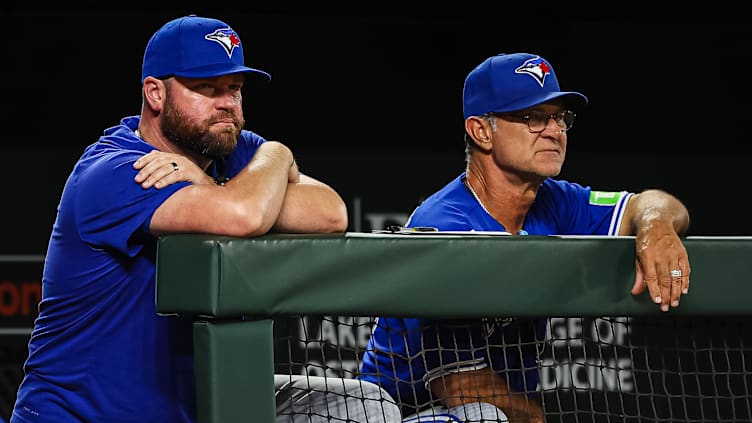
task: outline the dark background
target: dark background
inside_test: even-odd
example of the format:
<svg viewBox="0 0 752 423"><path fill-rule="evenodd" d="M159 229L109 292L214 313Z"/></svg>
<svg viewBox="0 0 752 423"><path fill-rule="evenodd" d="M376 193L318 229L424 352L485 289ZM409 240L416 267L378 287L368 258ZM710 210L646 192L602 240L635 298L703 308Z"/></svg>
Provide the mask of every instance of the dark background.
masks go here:
<svg viewBox="0 0 752 423"><path fill-rule="evenodd" d="M460 2L428 7L374 4L368 7L258 6L248 2L227 6L166 3L118 5L82 2L43 7L28 3L3 6L4 139L1 147L3 200L0 228L7 234L3 252L43 253L61 186L79 152L124 115L140 113L140 69L144 46L153 32L166 21L190 13L216 17L230 24L241 36L248 64L272 73L270 84L249 84L244 92L247 126L269 139L285 141L298 156L303 170L335 186L349 202L361 198L363 211L407 212L421 199L464 168L461 90L465 75L481 60L498 52L538 52L553 64L562 88L580 91L591 99L570 133L567 163L561 176L601 189L666 188L686 202L693 215L691 234L751 234L752 228L738 204L745 196L737 186L746 178L750 150L748 99L750 95L750 13L718 3L701 7L664 8L615 6L604 8L567 5L530 7Z"/></svg>
<svg viewBox="0 0 752 423"><path fill-rule="evenodd" d="M126 114L140 112L140 69L143 49L151 34L167 20L193 12L227 21L242 36L248 64L271 72L272 84L248 87L245 103L249 126L270 138L284 139L299 151L337 151L454 152L462 146L461 91L465 74L486 57L495 53L523 51L539 53L553 63L563 88L581 91L590 98L590 107L579 116L570 152L626 153L729 154L750 150L742 130L747 117L743 107L749 95L750 14L718 4L716 8L680 8L662 11L650 8L508 7L458 3L454 6L425 8L409 7L334 8L254 7L241 3L230 7L122 6L9 7L4 14L5 93L8 121L37 146L83 146L96 139L103 128Z"/></svg>
<svg viewBox="0 0 752 423"><path fill-rule="evenodd" d="M266 137L286 142L297 154L303 170L334 185L349 202L356 197L365 199L364 209L408 212L421 198L463 169L461 90L465 74L486 57L501 52L527 51L541 54L553 64L563 88L581 91L591 99L570 133L568 160L562 176L602 189L641 189L660 186L680 196L690 207L693 217L692 234L750 234L752 229L743 216L734 216L744 195L736 186L746 177L750 148L748 129L750 34L749 13L717 3L707 7L655 9L647 6L598 8L573 5L531 7L460 3L430 7L373 5L369 7L257 6L250 2L221 6L168 3L113 5L81 2L42 7L32 3L5 5L3 11L4 138L0 154L4 158L2 228L9 234L3 250L43 254L59 191L71 166L82 149L123 116L140 112L140 69L144 46L153 32L168 20L190 13L216 17L230 23L244 42L247 63L272 73L270 84L249 84L244 92L247 126Z"/></svg>
<svg viewBox="0 0 752 423"><path fill-rule="evenodd" d="M715 3L700 7L663 8L612 5L608 8L567 5L530 7L461 2L429 7L374 4L367 7L259 6L246 2L229 6L164 3L116 5L83 2L56 6L6 5L3 10L4 139L0 149L3 198L0 226L6 241L0 252L43 254L61 187L79 152L123 116L140 112L140 69L144 46L153 32L166 21L190 13L216 17L230 24L242 38L248 64L272 73L270 84L249 84L244 92L247 126L266 137L286 142L297 154L302 170L335 186L352 208L357 197L361 212L408 212L424 197L461 171L464 165L461 91L465 75L481 60L498 52L538 52L553 64L562 88L580 91L591 99L570 133L568 156L562 176L601 189L665 188L683 199L692 213L691 235L752 233L740 202L746 197L738 186L745 181L749 155L750 35L749 12ZM361 216L352 216L351 229L369 229L357 223Z"/></svg>
<svg viewBox="0 0 752 423"><path fill-rule="evenodd" d="M422 199L464 168L461 89L466 74L483 59L497 53L522 51L540 54L552 63L563 89L579 90L591 99L570 132L567 162L561 176L600 189L637 191L652 187L664 188L685 201L693 217L689 235L752 235L752 222L747 216L747 172L750 168L750 93L750 12L717 2L673 6L619 2L602 6L567 4L527 6L530 2L510 6L507 2L457 2L418 5L367 3L343 7L281 4L276 7L249 1L228 3L152 2L107 3L103 2L59 2L54 5L6 2L0 6L3 110L0 116L4 136L0 146L0 255L44 255L60 192L70 169L83 149L123 116L140 113L140 69L144 46L153 32L168 20L191 13L218 18L230 24L242 39L248 64L272 73L271 84L248 85L244 93L247 126L269 139L282 140L294 150L303 171L329 183L341 193L351 211L351 230L369 230L368 214L405 215ZM0 350L0 418L8 411L26 352L25 337L0 337L13 345ZM0 281L23 282L40 280L40 270L17 276L0 260Z"/></svg>

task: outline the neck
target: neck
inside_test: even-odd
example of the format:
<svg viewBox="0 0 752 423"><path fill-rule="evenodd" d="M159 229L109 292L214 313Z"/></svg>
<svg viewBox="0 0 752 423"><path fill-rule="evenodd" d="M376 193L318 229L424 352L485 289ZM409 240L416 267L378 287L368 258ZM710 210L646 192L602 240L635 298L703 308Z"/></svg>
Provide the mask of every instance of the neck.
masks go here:
<svg viewBox="0 0 752 423"><path fill-rule="evenodd" d="M472 171L468 171L464 183L467 188L485 212L497 221L509 232L515 234L524 233L523 226L525 218L535 198L535 192L531 194L529 190L520 190L505 184L496 182L492 187L486 183L486 179Z"/></svg>

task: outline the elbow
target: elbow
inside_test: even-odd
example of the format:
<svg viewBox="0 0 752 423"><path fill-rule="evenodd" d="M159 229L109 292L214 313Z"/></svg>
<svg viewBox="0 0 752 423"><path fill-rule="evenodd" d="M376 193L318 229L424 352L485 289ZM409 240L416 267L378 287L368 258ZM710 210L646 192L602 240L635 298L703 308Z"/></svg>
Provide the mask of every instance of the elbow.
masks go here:
<svg viewBox="0 0 752 423"><path fill-rule="evenodd" d="M691 222L690 217L688 210L684 206L684 213L680 215L675 224L675 228L678 233L684 235L689 231L690 223Z"/></svg>
<svg viewBox="0 0 752 423"><path fill-rule="evenodd" d="M263 224L257 221L246 221L242 227L239 227L239 233L237 236L245 238L255 237L267 234L270 230L272 226Z"/></svg>
<svg viewBox="0 0 752 423"><path fill-rule="evenodd" d="M648 226L657 221L662 221L671 225L676 233L681 235L687 233L690 222L690 215L687 207L675 196L659 189L649 189L635 196L629 203L627 207L626 215L631 216L630 221L633 222L630 226L634 228L632 234L644 225Z"/></svg>
<svg viewBox="0 0 752 423"><path fill-rule="evenodd" d="M329 232L335 233L340 232L346 232L348 228L349 222L348 213L346 205L343 202L332 214L329 224Z"/></svg>
<svg viewBox="0 0 752 423"><path fill-rule="evenodd" d="M294 229L288 226L280 231L303 233L342 233L347 231L349 222L347 209L344 203L340 203L335 206L328 206L324 208L319 208L317 212L308 215L306 222L299 225L295 225Z"/></svg>
<svg viewBox="0 0 752 423"><path fill-rule="evenodd" d="M690 215L687 207L680 199L673 195L665 192L663 192L667 199L666 209L669 210L669 215L673 217L672 222L674 229L678 234L683 235L689 230L690 220Z"/></svg>
<svg viewBox="0 0 752 423"><path fill-rule="evenodd" d="M236 207L229 218L226 225L227 235L231 236L244 238L260 236L269 232L273 224L273 220L264 218L265 215L264 210L259 210L258 208Z"/></svg>

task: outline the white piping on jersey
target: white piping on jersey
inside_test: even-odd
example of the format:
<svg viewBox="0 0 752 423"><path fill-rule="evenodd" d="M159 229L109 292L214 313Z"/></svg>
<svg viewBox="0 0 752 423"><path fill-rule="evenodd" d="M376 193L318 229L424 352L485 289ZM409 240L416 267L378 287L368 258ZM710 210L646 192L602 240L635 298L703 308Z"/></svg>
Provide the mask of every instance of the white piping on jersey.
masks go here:
<svg viewBox="0 0 752 423"><path fill-rule="evenodd" d="M470 184L467 180L467 178L463 178L462 182L467 188L478 203L483 210L491 217L495 220L496 220L493 216L487 209L481 201L479 197Z"/></svg>
<svg viewBox="0 0 752 423"><path fill-rule="evenodd" d="M622 223L623 216L629 199L635 194L633 193L629 193L626 191L620 191L620 197L614 211L612 215L611 221L608 232L608 236L618 236Z"/></svg>

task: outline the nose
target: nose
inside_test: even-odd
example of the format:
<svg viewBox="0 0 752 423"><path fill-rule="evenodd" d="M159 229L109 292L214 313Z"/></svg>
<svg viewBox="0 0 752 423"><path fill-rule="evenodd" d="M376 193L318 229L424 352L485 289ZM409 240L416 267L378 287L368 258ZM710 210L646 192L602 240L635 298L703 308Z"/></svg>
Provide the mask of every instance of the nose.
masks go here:
<svg viewBox="0 0 752 423"><path fill-rule="evenodd" d="M242 97L239 91L233 90L223 90L216 94L216 102L219 108L228 109L238 107L241 103Z"/></svg>
<svg viewBox="0 0 752 423"><path fill-rule="evenodd" d="M556 122L556 120L554 116L548 116L545 123L544 127L544 131L546 131L550 128L553 132L558 133L563 133L567 132Z"/></svg>

